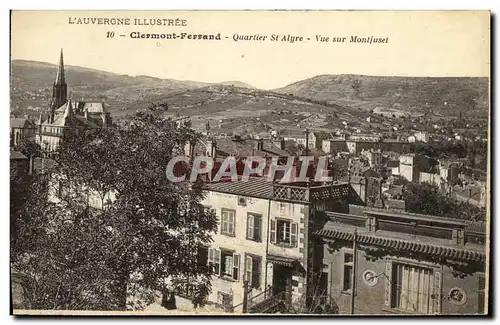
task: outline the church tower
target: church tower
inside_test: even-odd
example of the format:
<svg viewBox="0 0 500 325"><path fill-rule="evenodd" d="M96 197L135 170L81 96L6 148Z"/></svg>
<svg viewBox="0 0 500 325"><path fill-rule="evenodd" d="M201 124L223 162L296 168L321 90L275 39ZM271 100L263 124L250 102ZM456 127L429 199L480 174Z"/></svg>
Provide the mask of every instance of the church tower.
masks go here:
<svg viewBox="0 0 500 325"><path fill-rule="evenodd" d="M63 56L63 51L61 48L60 58L56 78L53 85L53 91L52 100L50 106L50 119L52 123L54 119L54 111L61 106L67 102L67 85L65 79L65 74Z"/></svg>

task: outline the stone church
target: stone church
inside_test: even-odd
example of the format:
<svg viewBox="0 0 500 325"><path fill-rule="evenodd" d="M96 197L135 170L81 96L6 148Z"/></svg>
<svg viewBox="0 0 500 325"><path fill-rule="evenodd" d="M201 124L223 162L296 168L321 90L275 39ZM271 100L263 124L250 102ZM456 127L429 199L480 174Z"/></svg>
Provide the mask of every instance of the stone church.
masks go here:
<svg viewBox="0 0 500 325"><path fill-rule="evenodd" d="M106 109L104 103L92 101L74 101L68 97L68 88L65 77L63 53L61 48L61 52L55 80L53 84L53 92L48 114L41 114L38 121L37 126L36 142L44 149L50 151L56 150L64 134L69 130L79 130L93 128L101 128L111 125L111 119L110 114Z"/></svg>

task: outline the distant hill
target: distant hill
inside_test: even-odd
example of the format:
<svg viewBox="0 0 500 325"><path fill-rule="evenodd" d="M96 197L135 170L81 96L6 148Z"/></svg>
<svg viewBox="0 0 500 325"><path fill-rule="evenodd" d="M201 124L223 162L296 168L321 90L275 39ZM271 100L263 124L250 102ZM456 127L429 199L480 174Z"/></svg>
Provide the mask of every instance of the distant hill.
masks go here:
<svg viewBox="0 0 500 325"><path fill-rule="evenodd" d="M421 112L433 112L446 115L458 115L461 110L465 114L488 114L488 78L448 77L387 77L352 75L320 75L312 78L296 82L279 89L273 90L279 93L289 94L318 101L367 110L371 110L377 107L398 109L406 111Z"/></svg>
<svg viewBox="0 0 500 325"><path fill-rule="evenodd" d="M458 115L460 111L465 115L486 115L488 111L488 78L428 78L406 77L383 77L352 75L322 75L294 83L282 88L271 91L259 90L241 81L226 81L219 83L209 83L158 78L147 76L132 76L112 73L94 69L75 66L66 66L66 78L72 99L102 100L114 111L127 111L146 106L154 102L165 101L171 106L197 111L255 107L255 109L293 109L331 114L337 112L355 116L364 111L387 108L409 112L432 112L444 115ZM13 60L11 66L11 110L20 111L38 111L47 107L52 95L52 86L56 72L56 65L43 62L19 60Z"/></svg>
<svg viewBox="0 0 500 325"><path fill-rule="evenodd" d="M73 99L102 100L108 103L110 107L118 109L124 108L137 101L155 101L155 97L175 94L210 85L210 83L191 81L183 81L172 79L163 79L146 76L133 76L117 74L89 68L66 65L66 77L69 90ZM52 93L52 84L55 78L56 70L56 65L43 62L20 60L13 60L11 64L11 99L13 107L36 106L45 107L50 100ZM233 85L239 87L252 87L239 81L229 81L222 84Z"/></svg>

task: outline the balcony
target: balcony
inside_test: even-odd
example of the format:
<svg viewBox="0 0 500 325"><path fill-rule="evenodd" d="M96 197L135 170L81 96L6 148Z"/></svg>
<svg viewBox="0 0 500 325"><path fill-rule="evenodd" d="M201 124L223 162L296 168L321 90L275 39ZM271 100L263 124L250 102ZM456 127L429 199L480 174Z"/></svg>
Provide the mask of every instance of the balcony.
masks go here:
<svg viewBox="0 0 500 325"><path fill-rule="evenodd" d="M326 184L320 183L316 184L306 183L290 183L286 184L278 183L273 183L272 188L272 198L276 200L283 200L298 203L321 201L332 199L332 198L345 197L349 196L350 192L350 185L347 183L336 183Z"/></svg>

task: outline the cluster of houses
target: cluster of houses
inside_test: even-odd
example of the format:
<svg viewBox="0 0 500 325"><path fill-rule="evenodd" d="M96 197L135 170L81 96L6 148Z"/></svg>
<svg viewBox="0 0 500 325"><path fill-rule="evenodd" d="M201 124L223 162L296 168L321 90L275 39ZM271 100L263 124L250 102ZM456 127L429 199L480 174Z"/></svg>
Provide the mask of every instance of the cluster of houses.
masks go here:
<svg viewBox="0 0 500 325"><path fill-rule="evenodd" d="M398 139L375 139L369 136L341 137L325 133L307 132L305 137L286 137L276 140L230 138L220 139L209 138L185 146L185 155L209 155L216 161L231 156L289 157L284 141L294 140L308 149L322 151L335 159L348 158L349 177L325 182L279 182L279 176L273 181L260 177L253 177L247 181L206 182L206 196L202 202L205 207L215 212L219 222L213 241L199 251L199 260L211 267L215 274L211 281L212 289L206 300L205 310L256 313L378 314L480 314L486 311L487 283L487 228L485 223L406 213L396 205L398 200L379 209L369 201L382 199L383 184L360 172L354 173L356 163L363 159L372 167L384 164L392 176L396 175L411 181L450 182L459 175L452 165L443 163L435 180L425 173L426 157L407 153L409 142ZM48 150L56 148L68 128L107 127L111 120L103 105L92 103L74 103L66 98L66 86L61 55L50 115L34 124L28 121L11 120L11 141L14 149L22 137L33 137ZM190 291L176 291L176 309L191 310ZM13 149L10 160L31 161ZM161 306L161 297L155 305Z"/></svg>

